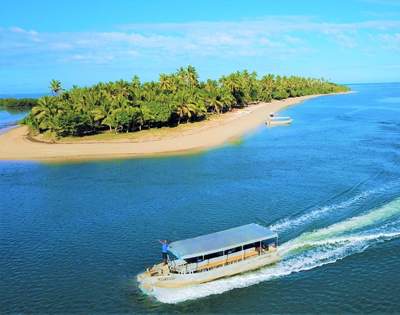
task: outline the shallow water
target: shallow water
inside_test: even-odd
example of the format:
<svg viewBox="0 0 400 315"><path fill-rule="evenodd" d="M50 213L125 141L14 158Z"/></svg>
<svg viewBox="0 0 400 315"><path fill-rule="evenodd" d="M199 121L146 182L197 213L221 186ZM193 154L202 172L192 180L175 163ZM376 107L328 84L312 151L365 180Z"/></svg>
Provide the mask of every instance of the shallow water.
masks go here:
<svg viewBox="0 0 400 315"><path fill-rule="evenodd" d="M399 312L400 268L400 84L369 84L350 86L358 93L318 98L284 111L294 119L293 126L268 129L263 126L237 144L197 155L163 158L51 164L3 162L0 167L0 312L65 312L69 313L118 312L203 312L244 312L294 313L305 312ZM194 236L257 221L257 217L267 222L279 233L283 260L275 266L188 289L158 290L147 296L138 287L134 276L160 258L158 239L165 238L173 240Z"/></svg>
<svg viewBox="0 0 400 315"><path fill-rule="evenodd" d="M22 111L18 111L2 110L0 107L0 133L4 132L10 128L18 124L18 123L26 114L26 112Z"/></svg>

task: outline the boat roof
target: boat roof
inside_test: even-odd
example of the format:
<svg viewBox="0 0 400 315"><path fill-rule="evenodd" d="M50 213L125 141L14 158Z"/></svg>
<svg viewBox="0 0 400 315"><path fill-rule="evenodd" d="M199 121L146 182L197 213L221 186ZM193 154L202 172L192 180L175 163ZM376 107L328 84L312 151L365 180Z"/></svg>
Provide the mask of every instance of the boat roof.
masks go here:
<svg viewBox="0 0 400 315"><path fill-rule="evenodd" d="M268 228L255 223L249 224L217 232L188 239L172 242L169 245L169 251L178 258L185 259L204 255L230 249L239 246L260 241L277 237L277 234L273 232Z"/></svg>

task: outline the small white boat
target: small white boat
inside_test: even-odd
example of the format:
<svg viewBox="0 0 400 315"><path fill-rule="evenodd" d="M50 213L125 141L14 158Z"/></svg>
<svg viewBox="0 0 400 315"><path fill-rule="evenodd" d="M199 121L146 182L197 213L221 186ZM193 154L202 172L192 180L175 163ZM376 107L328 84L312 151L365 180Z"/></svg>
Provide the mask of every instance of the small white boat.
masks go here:
<svg viewBox="0 0 400 315"><path fill-rule="evenodd" d="M267 117L266 124L269 126L284 125L288 125L292 123L293 121L293 119L291 117L287 116L275 116L275 114L271 113L268 118Z"/></svg>
<svg viewBox="0 0 400 315"><path fill-rule="evenodd" d="M277 249L278 235L267 228L254 223L185 240L176 241L169 244L169 258L167 263L160 263L146 269L146 271L136 276L141 287L146 290L151 290L156 287L170 288L186 286L198 284L215 280L220 278L227 277L259 268L277 262L280 258Z"/></svg>

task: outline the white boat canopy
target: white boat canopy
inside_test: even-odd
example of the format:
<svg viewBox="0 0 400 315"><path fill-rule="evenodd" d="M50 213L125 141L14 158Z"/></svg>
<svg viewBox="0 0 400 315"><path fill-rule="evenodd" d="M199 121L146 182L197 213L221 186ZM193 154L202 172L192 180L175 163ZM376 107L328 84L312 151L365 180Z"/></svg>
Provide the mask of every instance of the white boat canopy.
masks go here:
<svg viewBox="0 0 400 315"><path fill-rule="evenodd" d="M188 239L173 242L169 244L169 251L179 259L186 259L214 253L244 245L270 239L277 238L277 234L265 227L254 223L245 225L217 232Z"/></svg>

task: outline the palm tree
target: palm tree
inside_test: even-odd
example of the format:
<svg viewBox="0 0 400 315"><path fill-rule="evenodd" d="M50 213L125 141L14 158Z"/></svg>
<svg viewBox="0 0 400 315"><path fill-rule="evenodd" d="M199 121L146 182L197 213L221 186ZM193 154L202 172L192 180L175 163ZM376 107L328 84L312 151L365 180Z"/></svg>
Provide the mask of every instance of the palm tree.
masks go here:
<svg viewBox="0 0 400 315"><path fill-rule="evenodd" d="M173 101L174 108L173 113L177 121L177 124L180 124L182 120L186 122L197 119L206 115L206 108L203 99L198 95L193 94L186 90L182 90L177 93Z"/></svg>
<svg viewBox="0 0 400 315"><path fill-rule="evenodd" d="M222 112L230 111L231 110L233 105L235 105L236 101L236 100L230 92L225 90L222 87L220 90L220 97L221 101L223 104Z"/></svg>
<svg viewBox="0 0 400 315"><path fill-rule="evenodd" d="M32 128L40 132L53 132L60 136L73 135L81 135L103 131L108 127L116 132L123 130L127 132L139 130L143 127L147 128L167 126L173 124L204 119L208 112L219 113L228 111L235 107L242 107L254 102L271 100L310 94L346 91L348 88L320 79L303 78L294 76L286 77L267 75L258 80L256 72L242 71L237 71L221 78L217 81L211 79L204 82L199 81L196 69L190 65L179 69L173 74L161 74L158 81L141 83L137 75L129 82L122 80L104 83L100 82L90 87L81 88L76 86L65 92L61 93L62 89L60 81L52 80L50 86L53 96L42 97L24 121Z"/></svg>
<svg viewBox="0 0 400 315"><path fill-rule="evenodd" d="M221 100L219 95L215 94L211 95L208 95L206 99L206 104L208 109L212 112L218 113L218 114L222 111L224 107L224 103Z"/></svg>
<svg viewBox="0 0 400 315"><path fill-rule="evenodd" d="M189 83L189 87L197 87L199 82L198 81L198 74L196 70L193 66L189 65L186 70L188 83Z"/></svg>
<svg viewBox="0 0 400 315"><path fill-rule="evenodd" d="M38 100L38 104L32 110L30 114L31 118L37 126L38 130L46 131L47 130L54 131L56 128L55 122L55 118L61 111L60 109L51 97L45 96Z"/></svg>
<svg viewBox="0 0 400 315"><path fill-rule="evenodd" d="M262 101L269 102L272 100L272 96L274 85L274 76L270 74L269 74L262 77L260 83L260 97Z"/></svg>
<svg viewBox="0 0 400 315"><path fill-rule="evenodd" d="M170 93L174 93L177 91L178 87L178 79L175 75L160 74L159 78L160 88L164 91L162 92Z"/></svg>
<svg viewBox="0 0 400 315"><path fill-rule="evenodd" d="M57 95L63 90L61 84L62 83L58 80L53 79L53 80L50 81L50 88L53 94L53 95Z"/></svg>
<svg viewBox="0 0 400 315"><path fill-rule="evenodd" d="M244 91L243 87L242 78L239 72L234 73L227 76L222 76L220 80L221 83L223 88L228 90L236 100L236 104L239 108L245 105L244 98Z"/></svg>
<svg viewBox="0 0 400 315"><path fill-rule="evenodd" d="M198 81L198 75L196 69L192 66L190 65L186 68L182 67L178 69L177 75L183 85L189 87L190 89L198 86L199 82Z"/></svg>

